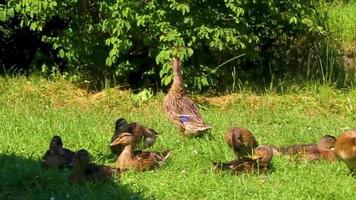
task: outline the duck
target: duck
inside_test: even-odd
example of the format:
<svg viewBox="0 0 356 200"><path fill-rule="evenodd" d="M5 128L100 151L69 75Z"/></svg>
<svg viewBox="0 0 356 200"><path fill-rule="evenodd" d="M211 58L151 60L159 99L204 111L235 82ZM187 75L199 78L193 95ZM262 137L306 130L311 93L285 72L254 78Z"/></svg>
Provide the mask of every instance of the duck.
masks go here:
<svg viewBox="0 0 356 200"><path fill-rule="evenodd" d="M311 161L323 159L327 161L335 161L336 159L336 155L334 152L334 148L336 143L336 139L334 136L330 135L326 135L322 136L317 144L301 144L283 147L278 148L277 153L278 154L286 155L295 157L298 160L302 160Z"/></svg>
<svg viewBox="0 0 356 200"><path fill-rule="evenodd" d="M170 156L171 151L167 150L163 152L149 152L140 150L134 151L133 146L135 139L133 135L129 133L123 133L118 136L119 137L110 144L112 146L118 145L122 145L124 147L116 162L116 166L118 170L123 171L130 169L140 171L151 170L156 168L160 166L165 163L166 159Z"/></svg>
<svg viewBox="0 0 356 200"><path fill-rule="evenodd" d="M247 173L255 172L259 173L263 173L267 172L270 168L270 163L273 157L273 154L272 149L266 146L258 146L254 151L252 155L252 157L244 156L239 157L236 159L225 163L223 162L213 162L213 168L216 170L227 170L232 172L236 174Z"/></svg>
<svg viewBox="0 0 356 200"><path fill-rule="evenodd" d="M247 129L239 127L232 127L230 128L229 128L224 137L225 142L227 143L230 148L232 148L235 153L239 156L243 156L252 155L252 151L258 146L258 144L253 134Z"/></svg>
<svg viewBox="0 0 356 200"><path fill-rule="evenodd" d="M116 174L117 172L115 169L109 166L103 165L97 165L93 163L91 163L90 159L90 155L88 151L84 149L79 149L81 150L77 151L73 157L73 169L68 179L69 179L70 182L82 182L89 181L93 182L106 180L110 178Z"/></svg>
<svg viewBox="0 0 356 200"><path fill-rule="evenodd" d="M136 122L128 123L126 119L122 118L120 118L116 120L115 127L115 131L111 139L111 143L112 142L117 139L120 134L123 133L127 132L133 135L135 140L134 143L136 145L143 145L144 149L151 146L155 143L156 139L159 135L154 129L148 128ZM119 145L114 146L110 146L111 151L115 154L119 154L123 151L123 147Z"/></svg>
<svg viewBox="0 0 356 200"><path fill-rule="evenodd" d="M53 136L50 142L49 148L45 153L42 159L42 162L43 166L48 167L58 167L56 168L71 167L72 165L72 159L75 153L67 148L63 148L63 143L61 137L57 135Z"/></svg>
<svg viewBox="0 0 356 200"><path fill-rule="evenodd" d="M167 95L165 96L163 105L165 113L168 119L176 125L179 129L182 134L186 136L200 136L204 134L207 130L211 129L211 126L207 125L204 121L197 107L193 101L185 94L183 83L182 68L182 64L178 57L174 57L172 61L172 66L174 78L173 77L173 82Z"/></svg>
<svg viewBox="0 0 356 200"><path fill-rule="evenodd" d="M351 174L356 175L356 128L343 132L341 135L338 136L335 146L334 150L337 155L346 165L349 169Z"/></svg>

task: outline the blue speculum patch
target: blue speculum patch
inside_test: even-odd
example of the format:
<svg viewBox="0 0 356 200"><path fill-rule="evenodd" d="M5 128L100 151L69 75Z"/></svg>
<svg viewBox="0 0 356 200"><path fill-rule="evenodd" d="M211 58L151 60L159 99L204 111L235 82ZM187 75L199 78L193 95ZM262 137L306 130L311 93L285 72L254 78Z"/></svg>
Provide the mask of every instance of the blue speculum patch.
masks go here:
<svg viewBox="0 0 356 200"><path fill-rule="evenodd" d="M184 115L180 115L182 116L179 116L181 121L184 123L185 122L189 122L189 116Z"/></svg>

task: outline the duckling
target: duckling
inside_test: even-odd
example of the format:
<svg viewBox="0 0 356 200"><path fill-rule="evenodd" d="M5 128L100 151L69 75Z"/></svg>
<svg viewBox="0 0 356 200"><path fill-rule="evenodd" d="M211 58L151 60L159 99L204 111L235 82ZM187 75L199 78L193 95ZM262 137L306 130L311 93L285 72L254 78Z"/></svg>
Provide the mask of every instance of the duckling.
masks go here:
<svg viewBox="0 0 356 200"><path fill-rule="evenodd" d="M116 174L115 170L112 168L108 166L102 165L97 165L93 163L90 163L90 155L88 151L84 149L82 149L75 153L75 154L73 158L73 170L68 179L72 182L96 181L101 181L109 178Z"/></svg>
<svg viewBox="0 0 356 200"><path fill-rule="evenodd" d="M349 169L351 174L356 175L356 127L355 129L349 130L341 134L337 139L335 146L335 152L342 160L347 166Z"/></svg>
<svg viewBox="0 0 356 200"><path fill-rule="evenodd" d="M334 152L333 153L333 149L335 145L336 139L334 136L328 135L324 135L319 141L317 144L303 144L290 146L279 148L279 153L285 155L294 156L299 160L307 160L311 161L315 160L324 159L328 161L334 161L336 160L336 156Z"/></svg>
<svg viewBox="0 0 356 200"><path fill-rule="evenodd" d="M174 123L180 130L181 133L185 135L197 136L201 135L208 130L211 129L211 126L207 125L203 120L196 105L194 103L185 93L183 84L182 67L181 61L175 57L173 60L172 68L174 77L173 82L169 91L164 100L164 110L168 119Z"/></svg>
<svg viewBox="0 0 356 200"><path fill-rule="evenodd" d="M235 173L236 174L254 172L263 173L269 170L269 164L272 159L273 155L272 149L266 146L260 146L255 149L252 158L244 156L238 158L232 161L226 163L218 162L213 162L214 169L217 170L229 170Z"/></svg>
<svg viewBox="0 0 356 200"><path fill-rule="evenodd" d="M68 149L64 148L63 147L62 138L56 135L52 137L49 147L42 159L43 166L48 167L57 167L61 168L64 167L70 167L72 164L72 160L74 153L74 152Z"/></svg>
<svg viewBox="0 0 356 200"><path fill-rule="evenodd" d="M111 143L112 142L117 139L118 136L122 133L126 132L130 133L134 136L135 140L134 144L143 144L144 147L148 147L152 146L155 142L158 135L158 133L154 130L150 128L146 128L146 127L138 123L132 122L134 123L129 123L123 118L119 118L116 122L115 127L115 131L111 139ZM122 152L123 148L123 147L119 145L113 146L109 145L112 152L116 154L120 154Z"/></svg>
<svg viewBox="0 0 356 200"><path fill-rule="evenodd" d="M116 163L118 169L121 170L132 169L140 171L149 170L153 169L163 164L170 155L170 151L168 150L161 153L155 152L133 151L133 144L135 140L133 135L129 133L123 133L118 136L119 137L110 144L112 146L119 145L123 145L124 147L123 151L119 156Z"/></svg>
<svg viewBox="0 0 356 200"><path fill-rule="evenodd" d="M233 149L235 153L239 156L251 155L253 150L258 146L258 144L253 134L248 130L244 128L236 127L232 127L226 133L224 138L226 143Z"/></svg>

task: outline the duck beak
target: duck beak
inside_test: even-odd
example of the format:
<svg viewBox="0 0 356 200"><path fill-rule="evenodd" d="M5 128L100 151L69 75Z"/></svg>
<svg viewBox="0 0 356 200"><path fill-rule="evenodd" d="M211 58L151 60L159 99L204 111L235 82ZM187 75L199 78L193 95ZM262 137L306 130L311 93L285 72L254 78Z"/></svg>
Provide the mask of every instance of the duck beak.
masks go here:
<svg viewBox="0 0 356 200"><path fill-rule="evenodd" d="M258 159L262 157L259 157L261 156L256 155L252 156L253 161L254 160L258 160Z"/></svg>
<svg viewBox="0 0 356 200"><path fill-rule="evenodd" d="M111 142L109 146L114 146L120 144L119 139L114 140L112 143Z"/></svg>

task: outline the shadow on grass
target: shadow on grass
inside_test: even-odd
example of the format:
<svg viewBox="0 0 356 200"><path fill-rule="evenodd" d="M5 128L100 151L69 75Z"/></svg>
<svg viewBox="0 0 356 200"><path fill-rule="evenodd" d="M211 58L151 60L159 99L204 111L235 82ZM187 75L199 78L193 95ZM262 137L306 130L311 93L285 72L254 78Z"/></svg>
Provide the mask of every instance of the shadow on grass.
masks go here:
<svg viewBox="0 0 356 200"><path fill-rule="evenodd" d="M71 199L145 199L138 193L133 193L127 186L120 184L120 177L114 177L110 180L104 182L75 184L70 183L67 178L70 172L69 168L61 170L57 169L48 169L42 168L41 163L38 161L17 156L13 154L7 155L2 154L0 157L0 199Z"/></svg>

